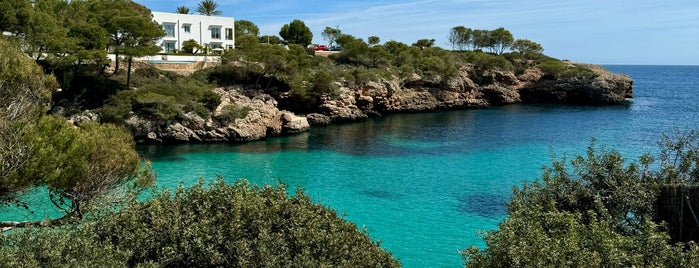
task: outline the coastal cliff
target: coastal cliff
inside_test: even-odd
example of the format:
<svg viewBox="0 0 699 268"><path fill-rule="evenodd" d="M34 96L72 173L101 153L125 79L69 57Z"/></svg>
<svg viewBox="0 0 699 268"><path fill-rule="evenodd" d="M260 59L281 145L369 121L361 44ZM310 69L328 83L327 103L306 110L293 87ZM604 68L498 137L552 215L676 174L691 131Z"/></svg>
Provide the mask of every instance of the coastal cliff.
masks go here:
<svg viewBox="0 0 699 268"><path fill-rule="evenodd" d="M463 109L486 108L491 106L521 103L552 103L594 105L609 105L624 104L633 94L631 77L624 75L612 73L599 66L568 63L571 67L583 66L592 72L585 75L557 75L545 72L534 66L526 69L519 74L495 69L480 71L473 65L463 66L455 76L448 78L422 77L416 74L404 79L382 79L368 82L360 86L338 83L340 93L334 96L325 95L320 97L317 105L310 110L294 95L279 90L252 90L243 86L220 87L213 91L221 97L221 102L210 117L205 118L193 113L187 113L182 120L156 121L133 115L124 122L137 141L143 143L226 142L246 142L272 136L291 134L307 131L311 126L325 125L337 122L349 122L389 113L416 112ZM221 120L227 106L242 107L247 111L230 120Z"/></svg>

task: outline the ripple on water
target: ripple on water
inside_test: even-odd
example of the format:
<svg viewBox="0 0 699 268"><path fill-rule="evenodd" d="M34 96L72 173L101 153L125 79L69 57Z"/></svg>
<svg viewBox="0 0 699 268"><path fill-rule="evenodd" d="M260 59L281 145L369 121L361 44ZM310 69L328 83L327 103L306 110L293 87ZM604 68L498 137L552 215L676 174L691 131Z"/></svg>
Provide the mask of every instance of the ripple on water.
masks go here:
<svg viewBox="0 0 699 268"><path fill-rule="evenodd" d="M370 197L385 199L392 200L398 199L397 195L388 191L373 189L369 189L371 190L365 190L361 192L363 194Z"/></svg>

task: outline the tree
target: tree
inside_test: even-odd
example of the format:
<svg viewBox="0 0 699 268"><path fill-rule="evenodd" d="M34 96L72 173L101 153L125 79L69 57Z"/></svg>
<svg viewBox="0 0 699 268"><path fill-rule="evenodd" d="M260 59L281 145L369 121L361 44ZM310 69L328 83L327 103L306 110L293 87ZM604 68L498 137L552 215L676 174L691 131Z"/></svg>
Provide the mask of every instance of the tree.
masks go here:
<svg viewBox="0 0 699 268"><path fill-rule="evenodd" d="M448 39L450 44L452 45L452 49L456 49L461 51L468 48L472 42L472 34L473 30L469 28L462 26L456 26L451 29Z"/></svg>
<svg viewBox="0 0 699 268"><path fill-rule="evenodd" d="M27 127L48 110L51 94L58 86L54 76L44 75L42 69L20 51L20 44L11 41L5 36L0 36L0 204L21 204L20 197L24 190L39 183L35 178L25 178L20 175L20 171L30 160L30 152L34 149L34 145L25 143L22 137L26 136Z"/></svg>
<svg viewBox="0 0 699 268"><path fill-rule="evenodd" d="M188 14L190 13L190 9L188 7L184 6L179 6L178 8L177 6L176 13L181 14Z"/></svg>
<svg viewBox="0 0 699 268"><path fill-rule="evenodd" d="M474 49L478 50L483 48L487 48L491 50L492 50L495 44L494 40L491 35L491 32L487 30L473 30L472 34L473 42Z"/></svg>
<svg viewBox="0 0 699 268"><path fill-rule="evenodd" d="M305 47L311 44L313 37L311 30L307 27L303 21L296 19L288 24L283 25L279 33L286 43L293 44L298 44Z"/></svg>
<svg viewBox="0 0 699 268"><path fill-rule="evenodd" d="M371 45L372 47L378 45L380 42L380 38L377 36L369 36L367 40L370 47Z"/></svg>
<svg viewBox="0 0 699 268"><path fill-rule="evenodd" d="M130 134L122 128L111 125L99 125L95 123L86 123L77 127L68 123L65 118L43 115L48 109L50 94L58 85L52 76L44 75L40 67L19 52L18 45L6 41L4 37L0 37L0 97L3 109L0 113L0 158L0 199L3 205L14 204L26 206L19 199L23 191L31 187L40 186L48 188L50 199L59 208L64 210L64 216L46 221L8 222L0 222L0 228L7 228L62 224L82 217L84 211L93 205L94 201L134 178L139 167L139 160Z"/></svg>
<svg viewBox="0 0 699 268"><path fill-rule="evenodd" d="M24 34L29 26L33 11L33 8L29 0L20 0L10 1L4 0L6 1L0 1L0 32L4 32L6 31L15 34Z"/></svg>
<svg viewBox="0 0 699 268"><path fill-rule="evenodd" d="M619 153L590 145L587 155L577 157L568 163L566 159L554 161L551 167L546 167L541 179L514 190L511 202L507 204L508 216L499 226L498 230L489 232L485 237L487 248L482 250L472 247L462 253L469 267L505 267L520 266L557 267L564 266L587 267L681 267L695 262L699 256L699 248L695 242L678 241L675 245L667 231L668 220L658 216L657 203L664 197L658 193L661 187L682 185L696 187L699 170L699 131L680 134L675 140L665 137L661 143L660 163L654 163L654 158L647 154L640 157L638 161L629 163Z"/></svg>
<svg viewBox="0 0 699 268"><path fill-rule="evenodd" d="M257 25L256 26L253 22L246 20L236 20L235 23L235 33L236 37L246 35L255 36L253 37L258 37L259 33L259 29Z"/></svg>
<svg viewBox="0 0 699 268"><path fill-rule="evenodd" d="M435 42L435 39L420 39L411 45L413 46L421 48L428 48L433 46Z"/></svg>
<svg viewBox="0 0 699 268"><path fill-rule="evenodd" d="M247 49L260 43L259 33L259 29L257 25L250 21L244 20L235 20L235 39L236 47L240 49Z"/></svg>
<svg viewBox="0 0 699 268"><path fill-rule="evenodd" d="M197 4L197 12L202 15L211 16L221 15L223 13L220 11L216 9L219 7L219 4L212 0L203 0Z"/></svg>
<svg viewBox="0 0 699 268"><path fill-rule="evenodd" d="M518 39L513 42L512 49L519 52L523 54L539 54L543 53L543 47L539 44L530 40L526 39Z"/></svg>
<svg viewBox="0 0 699 268"><path fill-rule="evenodd" d="M98 1L92 6L94 14L98 14L100 25L109 33L109 44L115 55L116 59L114 74L119 71L119 55L128 55L127 88L130 83L130 73L132 58L136 57L155 54L161 49L154 44L156 40L165 35L165 33L161 26L152 20L151 11L145 7L134 2L126 0L116 0L112 1Z"/></svg>
<svg viewBox="0 0 699 268"><path fill-rule="evenodd" d="M493 51L498 54L501 54L512 46L514 40L513 36L510 31L500 27L490 32L493 44Z"/></svg>
<svg viewBox="0 0 699 268"><path fill-rule="evenodd" d="M33 229L16 232L0 238L0 267L49 266L104 267L131 267L154 266L193 267L399 267L398 262L376 242L354 224L338 216L336 212L321 205L316 204L301 190L290 196L285 186L253 186L242 180L230 185L220 180L205 186L202 182L188 189L179 188L173 192L165 191L156 192L148 201L138 201L134 198L118 211L105 211L79 225L53 229Z"/></svg>
<svg viewBox="0 0 699 268"><path fill-rule="evenodd" d="M340 33L339 29L330 27L325 27L325 28L322 33L321 33L324 40L328 41L328 47L332 47L334 44L336 39L339 37Z"/></svg>
<svg viewBox="0 0 699 268"><path fill-rule="evenodd" d="M266 36L261 36L259 37L259 41L260 43L271 44L282 44L283 42L281 38L277 36L264 35Z"/></svg>

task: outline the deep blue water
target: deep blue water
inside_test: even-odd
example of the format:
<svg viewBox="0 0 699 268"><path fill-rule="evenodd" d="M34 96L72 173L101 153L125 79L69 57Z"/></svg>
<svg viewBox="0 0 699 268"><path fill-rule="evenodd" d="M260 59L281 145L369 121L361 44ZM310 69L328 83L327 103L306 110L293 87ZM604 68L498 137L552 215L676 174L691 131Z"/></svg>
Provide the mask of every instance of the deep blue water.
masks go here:
<svg viewBox="0 0 699 268"><path fill-rule="evenodd" d="M345 214L347 219L368 230L369 234L397 257L405 267L458 267L463 264L457 251L471 245L484 246L478 232L494 229L505 216L504 202L508 200L513 187L535 179L541 174L541 167L551 162L552 156L583 154L593 137L602 145L619 150L626 156L634 159L643 153L658 149L656 144L663 134L669 134L676 130L699 129L699 66L606 66L609 70L630 75L634 80L634 99L630 105L612 106L515 105L479 110L393 115L357 123L329 126L291 137L276 138L240 145L192 145L139 147L143 154L150 158L158 177L157 185L173 188L180 183L191 186L201 177L212 179L219 175L230 181L245 178L259 184L283 182L303 187L314 200ZM26 216L9 211L0 211L0 215L24 218L46 215L45 211Z"/></svg>

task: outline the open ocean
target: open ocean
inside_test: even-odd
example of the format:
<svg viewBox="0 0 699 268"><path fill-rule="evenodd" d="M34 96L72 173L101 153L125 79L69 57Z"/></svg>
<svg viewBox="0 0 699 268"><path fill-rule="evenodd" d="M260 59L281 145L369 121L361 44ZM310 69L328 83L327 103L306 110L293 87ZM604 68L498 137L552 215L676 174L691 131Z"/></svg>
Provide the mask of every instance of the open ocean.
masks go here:
<svg viewBox="0 0 699 268"><path fill-rule="evenodd" d="M299 185L316 201L339 211L347 219L368 230L371 237L382 242L382 246L393 253L405 267L459 267L463 265L458 251L471 245L484 246L479 232L494 229L505 216L504 202L508 200L513 187L541 176L541 167L551 163L552 156L573 156L584 153L592 138L597 138L597 144L616 149L630 159L635 159L643 153L657 151L657 143L663 135L679 130L699 129L699 66L604 66L611 71L630 75L634 80L634 97L630 105L608 106L516 105L477 110L391 115L355 123L316 128L296 136L276 138L239 145L216 144L212 145L145 146L137 148L153 162L158 187L175 188L178 184L193 185L200 176L213 181L218 174L230 181L243 177L257 184L274 184L281 180L290 186ZM11 208L3 208L0 212L0 220L18 220L42 217L56 213L48 209L26 214Z"/></svg>

